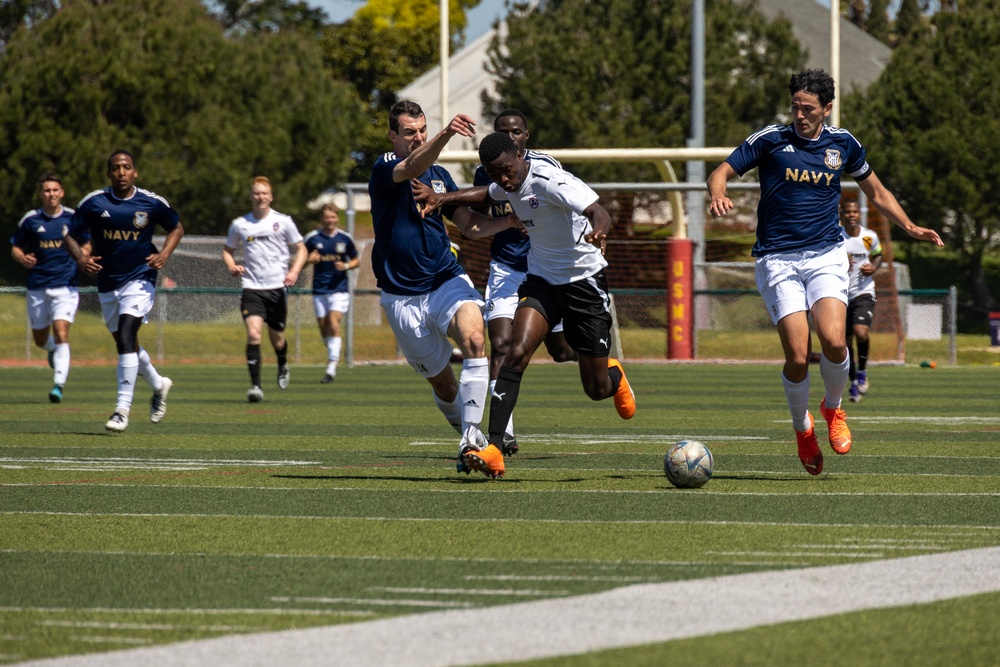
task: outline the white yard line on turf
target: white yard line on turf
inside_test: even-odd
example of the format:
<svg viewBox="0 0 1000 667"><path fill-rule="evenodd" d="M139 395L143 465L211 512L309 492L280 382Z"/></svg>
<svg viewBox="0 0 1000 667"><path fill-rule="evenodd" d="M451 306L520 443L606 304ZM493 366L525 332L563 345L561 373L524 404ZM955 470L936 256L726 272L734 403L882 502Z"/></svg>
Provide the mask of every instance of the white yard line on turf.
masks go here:
<svg viewBox="0 0 1000 667"><path fill-rule="evenodd" d="M39 667L178 667L196 665L219 667L263 667L267 666L326 667L333 659L357 667L455 667L570 655L706 635L863 610L901 606L1000 591L1000 547L979 549L857 564L736 575L670 583L629 586L596 594L468 610L450 610L320 628L225 637L138 649L22 663ZM488 644L461 639L462 627L499 627L505 640Z"/></svg>

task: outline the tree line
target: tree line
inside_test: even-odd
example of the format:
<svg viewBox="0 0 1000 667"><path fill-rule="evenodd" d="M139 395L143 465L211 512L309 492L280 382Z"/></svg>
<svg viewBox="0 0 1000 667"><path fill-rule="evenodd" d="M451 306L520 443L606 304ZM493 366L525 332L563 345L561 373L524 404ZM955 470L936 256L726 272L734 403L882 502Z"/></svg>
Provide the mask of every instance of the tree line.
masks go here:
<svg viewBox="0 0 1000 667"><path fill-rule="evenodd" d="M115 0L9 0L0 6L0 227L8 237L23 212L36 206L36 180L52 170L63 176L71 200L106 184L103 160L116 148L125 147L137 154L142 185L170 199L191 234L220 234L247 206L246 184L254 174L267 174L275 184L276 207L304 221L312 216L305 203L331 185L366 180L374 157L387 148L385 115L398 90L438 62L438 1L368 0L349 21L333 25L323 11L293 0ZM941 231L961 265L968 293L979 309L994 308L983 261L997 251L1000 199L989 186L1000 144L1000 128L994 116L1000 25L994 20L1000 0L939 1L903 0L892 19L883 0L841 2L845 16L894 47L892 62L872 89L841 98L843 123L870 148L873 165L921 224ZM684 146L690 125L690 0L549 0L535 8L510 0L506 38L494 38L487 66L497 78L496 92L483 101L487 115L509 105L524 109L530 116L534 145L554 148ZM716 0L706 6L706 140L709 145L733 145L764 124L787 121L787 79L804 64L807 47L796 41L786 20L767 21L751 1ZM596 180L656 180L643 166L581 167L581 176ZM451 0L452 49L463 45L467 11L480 0Z"/></svg>

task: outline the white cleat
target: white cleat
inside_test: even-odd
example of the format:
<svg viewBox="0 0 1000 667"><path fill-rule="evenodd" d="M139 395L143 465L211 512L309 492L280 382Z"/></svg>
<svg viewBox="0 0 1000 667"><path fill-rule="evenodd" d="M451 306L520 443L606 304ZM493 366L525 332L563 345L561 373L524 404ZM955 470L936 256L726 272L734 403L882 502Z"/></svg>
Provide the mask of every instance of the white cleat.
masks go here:
<svg viewBox="0 0 1000 667"><path fill-rule="evenodd" d="M127 429L129 422L128 416L125 415L119 412L114 412L105 425L106 430L113 432L119 433L123 432Z"/></svg>
<svg viewBox="0 0 1000 667"><path fill-rule="evenodd" d="M162 377L162 384L161 389L153 394L150 403L150 421L153 423L160 423L165 416L167 408L166 400L172 385L172 380L166 377Z"/></svg>
<svg viewBox="0 0 1000 667"><path fill-rule="evenodd" d="M283 390L289 386L290 376L290 371L287 365L288 364L278 367L277 381L278 387Z"/></svg>
<svg viewBox="0 0 1000 667"><path fill-rule="evenodd" d="M258 403L263 401L264 395L260 386L254 386L248 390L246 395L247 399L250 403Z"/></svg>

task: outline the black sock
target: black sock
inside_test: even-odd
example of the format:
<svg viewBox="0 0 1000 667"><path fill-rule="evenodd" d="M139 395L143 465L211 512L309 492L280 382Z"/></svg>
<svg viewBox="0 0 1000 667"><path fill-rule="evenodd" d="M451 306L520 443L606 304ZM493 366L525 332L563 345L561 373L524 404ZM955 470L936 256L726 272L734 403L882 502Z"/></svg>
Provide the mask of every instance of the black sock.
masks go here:
<svg viewBox="0 0 1000 667"><path fill-rule="evenodd" d="M857 364L858 370L863 372L866 370L868 355L869 355L870 341L868 340L863 341L859 339L857 342L858 354L858 360Z"/></svg>
<svg viewBox="0 0 1000 667"><path fill-rule="evenodd" d="M275 351L277 358L277 363L279 367L287 365L287 355L288 345L286 340L284 344L280 350L275 347Z"/></svg>
<svg viewBox="0 0 1000 667"><path fill-rule="evenodd" d="M498 374L497 380L492 393L490 404L489 429L489 442L502 448L504 434L517 401L522 375L523 374L503 365Z"/></svg>
<svg viewBox="0 0 1000 667"><path fill-rule="evenodd" d="M611 380L612 387L609 396L614 396L617 392L620 386L623 375L621 370L616 366L609 366L608 375Z"/></svg>
<svg viewBox="0 0 1000 667"><path fill-rule="evenodd" d="M261 345L246 344L246 352L247 364L251 380L252 386L260 386L261 354Z"/></svg>
<svg viewBox="0 0 1000 667"><path fill-rule="evenodd" d="M849 379L852 384L856 379L856 373L857 369L855 361L855 356L852 347L848 345L849 373ZM858 345L860 350L861 345L859 340Z"/></svg>

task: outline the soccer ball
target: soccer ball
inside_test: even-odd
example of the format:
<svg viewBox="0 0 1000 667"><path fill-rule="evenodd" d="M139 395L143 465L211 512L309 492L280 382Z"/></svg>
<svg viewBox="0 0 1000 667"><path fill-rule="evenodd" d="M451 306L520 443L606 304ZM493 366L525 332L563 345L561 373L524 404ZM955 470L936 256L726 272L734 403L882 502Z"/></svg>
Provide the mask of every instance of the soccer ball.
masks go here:
<svg viewBox="0 0 1000 667"><path fill-rule="evenodd" d="M671 447L664 457L664 472L669 481L678 488L697 488L703 486L711 479L713 472L713 457L708 448L700 442L692 440L684 440Z"/></svg>

